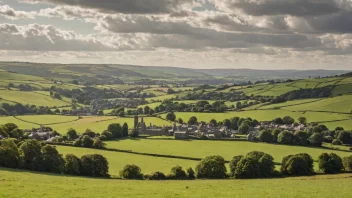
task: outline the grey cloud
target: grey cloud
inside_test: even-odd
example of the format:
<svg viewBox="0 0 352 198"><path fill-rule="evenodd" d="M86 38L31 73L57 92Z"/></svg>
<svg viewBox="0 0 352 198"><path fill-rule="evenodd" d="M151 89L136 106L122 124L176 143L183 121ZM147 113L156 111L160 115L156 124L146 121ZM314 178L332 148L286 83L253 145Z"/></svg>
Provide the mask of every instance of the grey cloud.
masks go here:
<svg viewBox="0 0 352 198"><path fill-rule="evenodd" d="M32 12L17 11L11 7L7 5L0 5L0 16L3 16L9 19L15 20L22 19L30 19L34 18L34 13Z"/></svg>

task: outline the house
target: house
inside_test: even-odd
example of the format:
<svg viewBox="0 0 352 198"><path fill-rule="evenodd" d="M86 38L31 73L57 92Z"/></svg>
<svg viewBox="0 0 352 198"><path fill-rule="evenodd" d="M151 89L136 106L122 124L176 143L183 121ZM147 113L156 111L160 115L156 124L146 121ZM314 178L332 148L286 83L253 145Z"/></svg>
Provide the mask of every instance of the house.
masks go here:
<svg viewBox="0 0 352 198"><path fill-rule="evenodd" d="M175 134L174 135L175 139L187 139L189 136L187 131L177 131L173 133Z"/></svg>

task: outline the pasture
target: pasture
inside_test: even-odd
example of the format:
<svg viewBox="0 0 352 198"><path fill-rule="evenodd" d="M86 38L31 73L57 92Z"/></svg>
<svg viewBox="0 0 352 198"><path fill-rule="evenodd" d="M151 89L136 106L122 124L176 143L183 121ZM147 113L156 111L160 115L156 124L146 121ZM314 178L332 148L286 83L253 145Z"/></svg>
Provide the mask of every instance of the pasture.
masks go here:
<svg viewBox="0 0 352 198"><path fill-rule="evenodd" d="M118 197L154 197L161 198L166 197L170 198L217 197L251 197L255 198L272 197L284 197L288 198L307 197L318 197L322 198L339 197L344 198L350 197L350 192L351 174L329 175L322 175L307 177L302 177L279 179L233 180L207 180L185 181L132 181L75 177L31 172L9 169L0 169L1 179L0 184L0 197L14 198L15 197L25 197L29 198L46 197L54 198L71 197L84 198L82 197L95 198Z"/></svg>
<svg viewBox="0 0 352 198"><path fill-rule="evenodd" d="M227 160L231 160L235 155L244 155L249 152L254 151L263 151L273 156L275 162L280 163L285 156L300 153L307 153L311 155L315 161L320 154L326 152L333 152L343 157L352 155L352 152L337 151L320 148L282 145L274 144L257 143L237 141L212 141L190 140L170 140L136 139L125 139L127 140L111 141L106 142L106 147L147 153L171 155L198 158L202 158L213 155L219 155L223 157Z"/></svg>

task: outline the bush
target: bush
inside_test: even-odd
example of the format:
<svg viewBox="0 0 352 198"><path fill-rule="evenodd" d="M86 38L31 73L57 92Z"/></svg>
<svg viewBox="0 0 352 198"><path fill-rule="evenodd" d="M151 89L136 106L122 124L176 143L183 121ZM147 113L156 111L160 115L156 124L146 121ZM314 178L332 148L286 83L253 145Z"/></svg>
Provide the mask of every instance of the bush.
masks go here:
<svg viewBox="0 0 352 198"><path fill-rule="evenodd" d="M195 177L195 172L194 171L191 167L187 169L187 175L189 179L194 179Z"/></svg>
<svg viewBox="0 0 352 198"><path fill-rule="evenodd" d="M170 179L175 179L179 180L186 179L187 177L186 173L181 166L176 166L172 168L171 171L169 178L170 177L172 178Z"/></svg>
<svg viewBox="0 0 352 198"><path fill-rule="evenodd" d="M103 156L98 154L95 154L91 155L85 155L81 157L82 171L82 175L96 177L107 177L109 176L108 171L109 173L109 167L107 159Z"/></svg>
<svg viewBox="0 0 352 198"><path fill-rule="evenodd" d="M81 142L83 147L90 148L93 146L93 139L92 139L87 135L86 135L82 137Z"/></svg>
<svg viewBox="0 0 352 198"><path fill-rule="evenodd" d="M67 154L65 157L64 172L65 174L76 175L80 175L81 173L82 166L81 164L81 160L76 156L72 154Z"/></svg>
<svg viewBox="0 0 352 198"><path fill-rule="evenodd" d="M266 130L261 130L263 131L260 131L258 138L261 142L264 142L269 143L273 141L273 137L270 131Z"/></svg>
<svg viewBox="0 0 352 198"><path fill-rule="evenodd" d="M126 179L141 179L143 178L140 167L139 167L135 165L127 165L125 166L124 166L123 170L120 171L120 177Z"/></svg>
<svg viewBox="0 0 352 198"><path fill-rule="evenodd" d="M327 154L329 153L324 153L320 155L318 159L319 169L323 171L323 172L327 174L340 173L343 168L342 159L337 155L333 153Z"/></svg>
<svg viewBox="0 0 352 198"><path fill-rule="evenodd" d="M319 133L314 133L310 136L309 140L310 144L314 146L321 146L323 141L323 136Z"/></svg>
<svg viewBox="0 0 352 198"><path fill-rule="evenodd" d="M281 144L292 144L293 142L293 134L287 131L284 131L280 132L279 136L278 134L277 142Z"/></svg>
<svg viewBox="0 0 352 198"><path fill-rule="evenodd" d="M302 154L290 155L283 158L283 160L281 166L281 171L283 174L290 175L311 175L314 173L313 166L313 160L310 155L306 154Z"/></svg>
<svg viewBox="0 0 352 198"><path fill-rule="evenodd" d="M275 166L274 165L273 157L270 155L263 152L254 151L249 153L238 162L236 167L234 176L237 178L260 178L269 177L273 175Z"/></svg>
<svg viewBox="0 0 352 198"><path fill-rule="evenodd" d="M333 145L341 145L344 143L342 141L338 139L334 139L332 142Z"/></svg>
<svg viewBox="0 0 352 198"><path fill-rule="evenodd" d="M352 171L352 156L348 156L350 157L345 157L342 159L345 172L346 171Z"/></svg>
<svg viewBox="0 0 352 198"><path fill-rule="evenodd" d="M135 138L139 136L139 133L137 129L132 129L130 133L129 131L129 136L131 137L135 137Z"/></svg>
<svg viewBox="0 0 352 198"><path fill-rule="evenodd" d="M230 167L231 175L232 177L235 176L235 172L238 162L245 156L241 155L238 155L240 156L234 156L232 160L231 160L229 165Z"/></svg>
<svg viewBox="0 0 352 198"><path fill-rule="evenodd" d="M99 138L101 141L106 141L107 139L108 138L104 135L100 135Z"/></svg>
<svg viewBox="0 0 352 198"><path fill-rule="evenodd" d="M209 156L205 158L197 165L196 170L197 178L202 178L217 179L221 179L226 178L226 173L227 171L225 165L225 161L223 157L219 156Z"/></svg>
<svg viewBox="0 0 352 198"><path fill-rule="evenodd" d="M165 174L161 172L155 172L149 175L145 175L145 179L152 180L165 180L166 178Z"/></svg>

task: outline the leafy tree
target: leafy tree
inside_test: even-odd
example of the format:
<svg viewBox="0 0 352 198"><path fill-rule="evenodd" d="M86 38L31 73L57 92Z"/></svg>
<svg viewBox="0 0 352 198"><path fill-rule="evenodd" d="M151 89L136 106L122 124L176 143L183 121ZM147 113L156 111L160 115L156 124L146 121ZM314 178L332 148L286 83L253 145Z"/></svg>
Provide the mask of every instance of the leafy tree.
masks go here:
<svg viewBox="0 0 352 198"><path fill-rule="evenodd" d="M292 144L293 140L293 134L287 131L282 131L278 136L277 142L281 144Z"/></svg>
<svg viewBox="0 0 352 198"><path fill-rule="evenodd" d="M352 137L350 132L342 131L340 131L337 137L337 139L341 141L342 142L344 143L342 144L347 144L351 143Z"/></svg>
<svg viewBox="0 0 352 198"><path fill-rule="evenodd" d="M189 179L194 179L195 177L195 172L194 171L191 167L187 169L187 175Z"/></svg>
<svg viewBox="0 0 352 198"><path fill-rule="evenodd" d="M103 141L98 138L95 138L92 146L94 148L98 148L98 149L106 147L104 146L106 145L102 142Z"/></svg>
<svg viewBox="0 0 352 198"><path fill-rule="evenodd" d="M82 146L82 141L79 139L78 139L74 141L73 144L74 147L78 147Z"/></svg>
<svg viewBox="0 0 352 198"><path fill-rule="evenodd" d="M20 155L17 146L14 141L13 139L8 139L0 141L0 165L1 167L14 168L18 168L20 164Z"/></svg>
<svg viewBox="0 0 352 198"><path fill-rule="evenodd" d="M304 153L300 153L302 154L291 155L284 157L282 163L281 167L281 171L283 174L290 175L310 175L314 174L313 164L314 162L310 155Z"/></svg>
<svg viewBox="0 0 352 198"><path fill-rule="evenodd" d="M19 150L21 161L21 165L22 165L24 169L39 171L43 170L42 169L42 164L41 166L42 160L41 145L39 141L35 140L27 140L20 146Z"/></svg>
<svg viewBox="0 0 352 198"><path fill-rule="evenodd" d="M126 179L142 179L142 177L143 177L141 172L141 168L135 165L128 165L124 166L124 167L122 171L120 171L120 177Z"/></svg>
<svg viewBox="0 0 352 198"><path fill-rule="evenodd" d="M64 172L65 174L76 175L80 175L81 173L82 166L81 164L81 160L76 156L72 154L67 154L65 157L64 162L65 160L64 168Z"/></svg>
<svg viewBox="0 0 352 198"><path fill-rule="evenodd" d="M284 116L286 117L283 117L283 123L289 125L293 124L295 121L292 117L288 116Z"/></svg>
<svg viewBox="0 0 352 198"><path fill-rule="evenodd" d="M319 169L323 171L324 173L329 174L335 173L339 173L341 172L343 168L342 159L337 155L333 153L327 154L329 153L322 153L318 158Z"/></svg>
<svg viewBox="0 0 352 198"><path fill-rule="evenodd" d="M242 155L238 155L240 156L234 156L232 160L230 162L229 167L230 165L231 176L235 176L235 171L238 163L244 156Z"/></svg>
<svg viewBox="0 0 352 198"><path fill-rule="evenodd" d="M127 137L128 136L128 132L129 128L128 129L128 124L125 122L123 125L122 129L122 133L123 137Z"/></svg>
<svg viewBox="0 0 352 198"><path fill-rule="evenodd" d="M344 143L342 141L338 139L334 139L332 142L333 145L341 145Z"/></svg>
<svg viewBox="0 0 352 198"><path fill-rule="evenodd" d="M79 137L75 129L71 128L70 128L67 133L66 133L69 140L74 140L78 138Z"/></svg>
<svg viewBox="0 0 352 198"><path fill-rule="evenodd" d="M308 133L307 133L303 131L296 131L294 134L294 143L298 144L299 145L307 145L308 143L308 137L309 139Z"/></svg>
<svg viewBox="0 0 352 198"><path fill-rule="evenodd" d="M13 138L19 139L19 138L23 137L24 133L25 132L21 129L15 128L17 129L12 130L9 134L10 137Z"/></svg>
<svg viewBox="0 0 352 198"><path fill-rule="evenodd" d="M64 160L55 147L50 145L47 145L42 148L42 160L43 171L47 172L56 173L62 173L64 168Z"/></svg>
<svg viewBox="0 0 352 198"><path fill-rule="evenodd" d="M265 142L269 143L273 141L273 137L270 131L266 130L262 130L262 132L261 130L258 137L261 142Z"/></svg>
<svg viewBox="0 0 352 198"><path fill-rule="evenodd" d="M139 133L137 129L132 129L130 133L129 131L129 136L132 137L136 138L137 137L139 136Z"/></svg>
<svg viewBox="0 0 352 198"><path fill-rule="evenodd" d="M82 137L81 142L83 147L90 148L93 146L93 139L91 138L87 135L86 135Z"/></svg>
<svg viewBox="0 0 352 198"><path fill-rule="evenodd" d="M343 163L343 164L345 171L352 171L352 156L347 156L349 157L345 157L342 159Z"/></svg>
<svg viewBox="0 0 352 198"><path fill-rule="evenodd" d="M278 135L282 132L281 131L280 129L275 129L272 131L273 141L273 142L277 142Z"/></svg>
<svg viewBox="0 0 352 198"><path fill-rule="evenodd" d="M83 136L87 135L92 138L96 137L97 134L90 129L86 129L86 131L82 134Z"/></svg>
<svg viewBox="0 0 352 198"><path fill-rule="evenodd" d="M85 176L100 177L107 177L109 176L108 172L109 168L109 165L107 159L103 156L98 154L95 154L91 155L85 155L81 157L81 161L82 169L81 174Z"/></svg>
<svg viewBox="0 0 352 198"><path fill-rule="evenodd" d="M213 118L210 122L211 125L216 126L217 126L217 121L214 119Z"/></svg>
<svg viewBox="0 0 352 198"><path fill-rule="evenodd" d="M282 118L277 118L272 121L276 124L280 124L278 125L284 124L284 122Z"/></svg>
<svg viewBox="0 0 352 198"><path fill-rule="evenodd" d="M227 127L229 130L231 127L231 121L229 119L225 119L223 122L223 126Z"/></svg>
<svg viewBox="0 0 352 198"><path fill-rule="evenodd" d="M298 120L300 124L305 124L303 125L307 124L307 118L303 117L299 117Z"/></svg>
<svg viewBox="0 0 352 198"><path fill-rule="evenodd" d="M250 128L248 124L242 123L239 128L239 133L242 134L248 134Z"/></svg>
<svg viewBox="0 0 352 198"><path fill-rule="evenodd" d="M238 130L239 127L238 124L240 118L238 117L234 117L230 119L231 123L231 129L236 130Z"/></svg>
<svg viewBox="0 0 352 198"><path fill-rule="evenodd" d="M121 138L122 136L122 128L120 124L118 123L112 123L114 124L110 124L108 127L108 131L112 133L113 138Z"/></svg>
<svg viewBox="0 0 352 198"><path fill-rule="evenodd" d="M144 109L144 114L147 115L150 113L150 107L149 106L145 106Z"/></svg>
<svg viewBox="0 0 352 198"><path fill-rule="evenodd" d="M169 112L166 117L167 120L171 121L175 121L176 120L176 116L174 112Z"/></svg>
<svg viewBox="0 0 352 198"><path fill-rule="evenodd" d="M145 178L149 180L165 180L166 178L165 174L161 172L157 171L158 172L155 172L150 175L145 175Z"/></svg>
<svg viewBox="0 0 352 198"><path fill-rule="evenodd" d="M319 133L314 133L310 136L309 140L310 144L314 146L321 146L323 141L323 136Z"/></svg>
<svg viewBox="0 0 352 198"><path fill-rule="evenodd" d="M189 125L193 125L197 123L198 120L197 119L195 116L192 116L188 121L188 122Z"/></svg>
<svg viewBox="0 0 352 198"><path fill-rule="evenodd" d="M183 169L182 167L177 165L178 166L173 167L171 170L170 176L168 177L171 177L173 179L186 179L187 177L186 173Z"/></svg>
<svg viewBox="0 0 352 198"><path fill-rule="evenodd" d="M183 124L184 122L182 118L178 118L178 122L179 124Z"/></svg>
<svg viewBox="0 0 352 198"><path fill-rule="evenodd" d="M202 178L217 179L221 179L226 177L226 172L225 161L223 157L219 156L208 156L199 162L199 163L196 168L197 179L198 178Z"/></svg>
<svg viewBox="0 0 352 198"><path fill-rule="evenodd" d="M18 128L19 127L15 124L11 123L8 123L4 125L3 124L3 128L7 134L10 134L11 132L12 131Z"/></svg>
<svg viewBox="0 0 352 198"><path fill-rule="evenodd" d="M113 137L112 133L106 130L102 132L101 135L106 137L106 140L112 140L113 138Z"/></svg>

